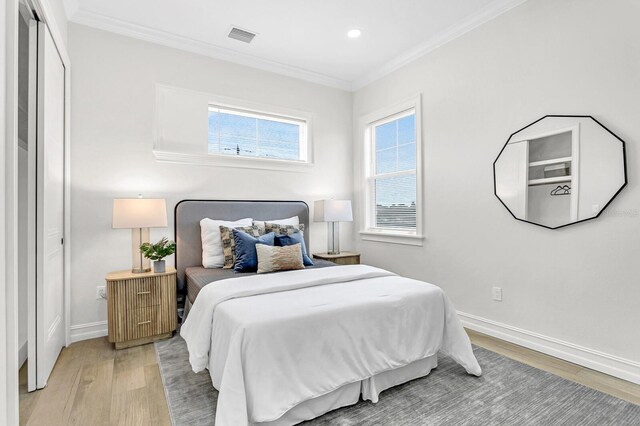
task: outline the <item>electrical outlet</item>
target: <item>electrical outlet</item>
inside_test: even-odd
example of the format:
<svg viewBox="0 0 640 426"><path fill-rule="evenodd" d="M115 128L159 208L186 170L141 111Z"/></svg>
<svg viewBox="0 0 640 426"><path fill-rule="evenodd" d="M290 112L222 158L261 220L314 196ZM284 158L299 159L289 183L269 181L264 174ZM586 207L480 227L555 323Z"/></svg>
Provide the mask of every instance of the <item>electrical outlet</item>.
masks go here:
<svg viewBox="0 0 640 426"><path fill-rule="evenodd" d="M106 300L107 298L106 287L104 286L97 286L96 289L96 299L99 300L104 299Z"/></svg>
<svg viewBox="0 0 640 426"><path fill-rule="evenodd" d="M502 288L500 287L493 287L492 290L493 300L496 301L502 301Z"/></svg>

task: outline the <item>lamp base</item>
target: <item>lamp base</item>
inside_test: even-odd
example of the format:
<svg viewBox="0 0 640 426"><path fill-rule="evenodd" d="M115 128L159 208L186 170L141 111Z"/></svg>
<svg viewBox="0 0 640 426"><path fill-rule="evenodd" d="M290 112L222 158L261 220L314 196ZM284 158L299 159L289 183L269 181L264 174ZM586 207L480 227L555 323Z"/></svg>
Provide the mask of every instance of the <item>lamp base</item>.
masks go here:
<svg viewBox="0 0 640 426"><path fill-rule="evenodd" d="M327 253L331 255L335 255L340 254L340 249L339 226L339 222L328 222L328 248Z"/></svg>
<svg viewBox="0 0 640 426"><path fill-rule="evenodd" d="M150 260L144 257L140 250L140 246L144 243L149 241L149 228L134 228L132 231L132 273L145 273L151 271L151 267Z"/></svg>

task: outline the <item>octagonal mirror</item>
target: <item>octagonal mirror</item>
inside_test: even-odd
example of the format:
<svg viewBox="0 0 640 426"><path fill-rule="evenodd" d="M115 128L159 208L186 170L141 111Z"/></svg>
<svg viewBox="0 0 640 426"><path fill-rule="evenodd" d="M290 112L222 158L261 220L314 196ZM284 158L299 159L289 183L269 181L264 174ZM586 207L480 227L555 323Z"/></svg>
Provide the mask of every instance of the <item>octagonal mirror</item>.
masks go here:
<svg viewBox="0 0 640 426"><path fill-rule="evenodd" d="M495 195L516 219L553 229L598 217L626 184L625 144L622 140L591 116L560 116L548 115L514 133L510 136L494 163L494 183Z"/></svg>

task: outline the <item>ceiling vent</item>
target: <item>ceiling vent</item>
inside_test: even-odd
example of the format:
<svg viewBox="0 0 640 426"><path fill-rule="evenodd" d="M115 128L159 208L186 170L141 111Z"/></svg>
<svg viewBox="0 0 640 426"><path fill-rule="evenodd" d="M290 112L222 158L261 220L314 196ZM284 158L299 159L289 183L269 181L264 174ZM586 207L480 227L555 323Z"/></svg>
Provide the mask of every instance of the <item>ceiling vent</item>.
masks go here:
<svg viewBox="0 0 640 426"><path fill-rule="evenodd" d="M228 37L234 39L247 43L250 43L256 35L256 34L239 28L237 27L232 27L231 31L229 32Z"/></svg>

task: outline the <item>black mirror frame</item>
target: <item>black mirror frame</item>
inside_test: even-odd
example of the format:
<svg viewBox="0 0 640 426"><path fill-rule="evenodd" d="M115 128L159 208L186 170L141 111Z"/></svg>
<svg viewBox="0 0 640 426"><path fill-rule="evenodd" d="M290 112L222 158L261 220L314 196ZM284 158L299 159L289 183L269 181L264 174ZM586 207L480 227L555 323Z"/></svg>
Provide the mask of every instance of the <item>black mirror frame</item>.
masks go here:
<svg viewBox="0 0 640 426"><path fill-rule="evenodd" d="M507 210L513 218L519 221L554 230L595 219L601 216L601 215L611 203L626 186L628 182L627 171L626 148L626 143L619 137L591 115L546 115L511 134L498 154L493 164L494 195ZM498 160L513 136L546 118L574 118L591 119L613 136L622 144L623 163L624 171L624 182L613 196L609 200L599 212L596 216L589 218L569 223L555 227L551 227L516 217L513 213L497 194L496 169L496 164Z"/></svg>

